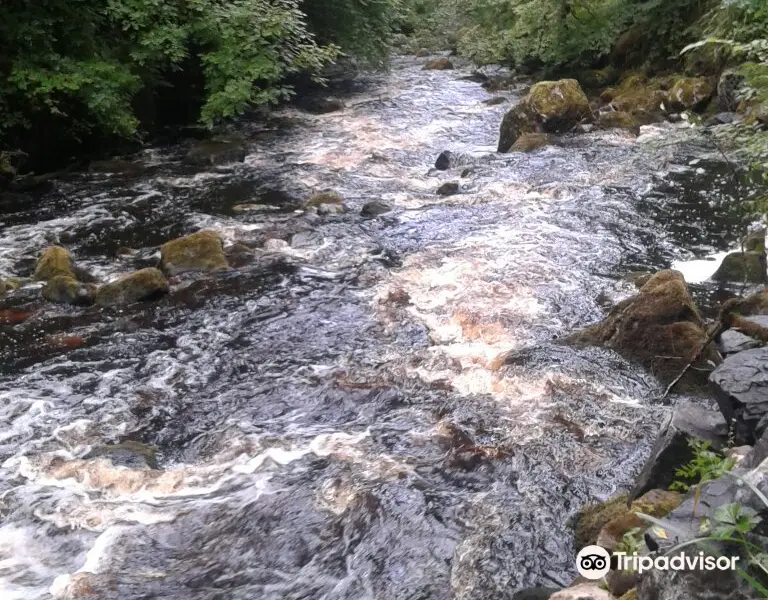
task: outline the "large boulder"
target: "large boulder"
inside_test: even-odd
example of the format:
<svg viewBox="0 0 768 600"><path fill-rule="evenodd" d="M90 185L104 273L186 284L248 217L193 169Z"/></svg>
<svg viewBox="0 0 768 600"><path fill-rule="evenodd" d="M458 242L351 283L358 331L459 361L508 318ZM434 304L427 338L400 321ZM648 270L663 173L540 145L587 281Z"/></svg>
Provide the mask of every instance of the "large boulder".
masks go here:
<svg viewBox="0 0 768 600"><path fill-rule="evenodd" d="M716 89L715 84L712 79L704 77L683 77L676 80L669 92L669 100L671 107L675 110L690 110L699 111L705 108L714 94Z"/></svg>
<svg viewBox="0 0 768 600"><path fill-rule="evenodd" d="M64 275L56 275L48 280L42 290L42 295L44 299L55 303L70 304L80 306L85 306L93 304L96 287L92 284L82 283L70 276Z"/></svg>
<svg viewBox="0 0 768 600"><path fill-rule="evenodd" d="M169 292L168 282L164 274L157 268L146 268L126 275L100 287L96 294L95 301L97 305L106 306L126 305L141 301L155 299Z"/></svg>
<svg viewBox="0 0 768 600"><path fill-rule="evenodd" d="M576 80L572 79L565 79L557 81L546 81L535 84L524 99L507 112L501 124L498 152L508 152L521 135L528 133L563 133L569 131L585 119L591 117L591 110L588 99Z"/></svg>
<svg viewBox="0 0 768 600"><path fill-rule="evenodd" d="M429 60L423 65L423 70L450 70L454 68L453 64L448 58L444 57L440 57L435 59Z"/></svg>
<svg viewBox="0 0 768 600"><path fill-rule="evenodd" d="M727 422L732 425L737 439L752 444L768 429L768 348L762 347L748 350L729 356L711 373L710 378L718 405Z"/></svg>
<svg viewBox="0 0 768 600"><path fill-rule="evenodd" d="M706 369L711 361L716 364L720 362L715 345L706 343L709 336L681 273L673 270L665 270L656 274L640 289L640 293L617 304L601 322L590 326L570 336L569 342L579 345L598 345L614 349L627 358L643 364L663 382L672 381L692 360L697 368ZM689 369L678 385L682 388L698 387L703 383L699 369Z"/></svg>
<svg viewBox="0 0 768 600"><path fill-rule="evenodd" d="M73 263L71 255L65 248L58 246L51 246L43 250L37 262L33 277L39 281L47 281L58 276L64 276L76 279L73 267Z"/></svg>
<svg viewBox="0 0 768 600"><path fill-rule="evenodd" d="M616 88L607 88L601 95L601 100L611 104L614 110L630 114L641 124L648 124L660 118L664 112L663 108L668 101L667 82L660 79L649 79L643 75L636 73L629 73Z"/></svg>
<svg viewBox="0 0 768 600"><path fill-rule="evenodd" d="M247 154L247 145L245 139L240 136L234 135L226 135L198 142L191 147L184 159L184 162L196 166L205 167L237 162L243 162Z"/></svg>
<svg viewBox="0 0 768 600"><path fill-rule="evenodd" d="M768 277L766 255L764 251L747 251L745 252L734 252L727 255L717 270L712 276L712 280L717 281L746 282L749 283L765 283Z"/></svg>
<svg viewBox="0 0 768 600"><path fill-rule="evenodd" d="M219 234L213 231L203 230L165 243L161 248L161 268L167 273L171 275L187 271L215 271L228 269L229 265L223 250L223 242Z"/></svg>
<svg viewBox="0 0 768 600"><path fill-rule="evenodd" d="M687 402L679 402L673 412L662 425L660 431L645 465L636 479L629 496L630 500L638 498L650 490L657 488L666 489L677 479L676 470L694 458L694 452L690 445L691 440L707 440L713 449L722 449L728 443L728 426L721 413Z"/></svg>

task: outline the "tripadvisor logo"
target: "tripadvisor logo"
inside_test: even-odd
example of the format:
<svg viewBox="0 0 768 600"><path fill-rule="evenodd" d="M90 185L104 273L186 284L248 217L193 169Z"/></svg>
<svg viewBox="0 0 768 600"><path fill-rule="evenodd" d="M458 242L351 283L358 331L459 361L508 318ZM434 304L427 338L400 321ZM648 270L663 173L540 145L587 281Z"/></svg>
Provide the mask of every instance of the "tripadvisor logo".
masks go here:
<svg viewBox="0 0 768 600"><path fill-rule="evenodd" d="M670 570L681 571L695 571L736 570L740 557L720 557L708 556L701 552L692 555L682 552L674 556L641 556L636 553L616 552L611 555L607 550L599 546L593 545L583 548L577 555L576 564L579 574L587 579L596 580L604 578L611 569L612 561L616 570L635 572L639 574L652 569L664 571Z"/></svg>

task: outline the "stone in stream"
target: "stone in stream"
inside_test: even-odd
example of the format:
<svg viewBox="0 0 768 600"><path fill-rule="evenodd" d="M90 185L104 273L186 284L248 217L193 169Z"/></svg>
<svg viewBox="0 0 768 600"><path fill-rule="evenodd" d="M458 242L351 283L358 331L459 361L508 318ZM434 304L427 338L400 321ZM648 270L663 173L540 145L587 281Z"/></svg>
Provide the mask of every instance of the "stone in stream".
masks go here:
<svg viewBox="0 0 768 600"><path fill-rule="evenodd" d="M612 348L630 360L641 363L663 382L670 382L678 376L686 366L698 356L693 365L696 369L689 369L678 385L677 390L699 388L705 384L701 369L711 369L710 362L718 364L721 360L713 343L708 344L701 350L708 338L708 333L680 272L672 270L666 270L655 274L640 290L638 294L618 303L601 322L587 327L569 337L568 341L577 345L596 345Z"/></svg>
<svg viewBox="0 0 768 600"><path fill-rule="evenodd" d="M525 133L518 138L509 151L516 152L531 152L542 147L552 144L552 139L548 134L534 133Z"/></svg>
<svg viewBox="0 0 768 600"><path fill-rule="evenodd" d="M237 162L243 162L247 154L247 148L245 139L241 136L237 135L226 135L198 142L192 146L184 158L184 162L188 164L201 167L205 167Z"/></svg>
<svg viewBox="0 0 768 600"><path fill-rule="evenodd" d="M752 444L768 429L768 348L763 347L744 351L727 357L711 374L710 378L718 405L727 422L732 423L737 440Z"/></svg>
<svg viewBox="0 0 768 600"><path fill-rule="evenodd" d="M689 462L694 456L694 452L688 443L692 440L707 440L715 450L725 447L728 441L728 426L722 415L714 410L709 410L688 402L680 402L662 426L649 456L636 479L629 496L630 500L638 498L653 488L667 489L676 478L676 469Z"/></svg>
<svg viewBox="0 0 768 600"><path fill-rule="evenodd" d="M439 170L448 170L454 167L456 162L455 157L453 153L449 151L443 151L438 157L435 163L435 168Z"/></svg>
<svg viewBox="0 0 768 600"><path fill-rule="evenodd" d="M734 252L727 255L718 269L712 276L712 280L717 281L723 281L757 283L765 283L768 278L767 270L766 255L764 251L749 251L745 252Z"/></svg>
<svg viewBox="0 0 768 600"><path fill-rule="evenodd" d="M423 65L423 70L450 70L454 68L453 64L447 57L436 58L436 59L429 60Z"/></svg>
<svg viewBox="0 0 768 600"><path fill-rule="evenodd" d="M35 280L42 281L46 281L58 276L64 276L76 279L73 267L73 263L71 255L66 249L60 246L50 246L42 251L35 268L33 276Z"/></svg>
<svg viewBox="0 0 768 600"><path fill-rule="evenodd" d="M224 270L229 268L223 248L223 242L219 234L213 231L204 230L167 242L161 246L161 268L171 276L186 271L213 271Z"/></svg>
<svg viewBox="0 0 768 600"><path fill-rule="evenodd" d="M718 350L722 356L726 356L761 346L761 342L734 329L728 329L721 334L718 341Z"/></svg>
<svg viewBox="0 0 768 600"><path fill-rule="evenodd" d="M680 77L673 85L669 92L668 96L669 102L673 110L681 111L688 110L700 111L704 109L711 99L715 92L715 84L711 79L704 77Z"/></svg>
<svg viewBox="0 0 768 600"><path fill-rule="evenodd" d="M366 202L361 209L361 216L369 218L373 218L390 212L392 211L392 206L380 200L374 200L376 201Z"/></svg>
<svg viewBox="0 0 768 600"><path fill-rule="evenodd" d="M305 204L306 209L312 207L318 208L323 205L343 205L344 199L338 192L331 190L326 190L315 194L309 198Z"/></svg>
<svg viewBox="0 0 768 600"><path fill-rule="evenodd" d="M588 99L575 79L564 79L557 81L546 81L535 84L525 98L507 112L500 127L500 135L498 145L498 152L508 152L520 136L526 133L566 133L584 120L591 117L591 109Z"/></svg>
<svg viewBox="0 0 768 600"><path fill-rule="evenodd" d="M483 105L484 104L488 106L495 106L509 102L507 98L502 96L497 96L483 101Z"/></svg>
<svg viewBox="0 0 768 600"><path fill-rule="evenodd" d="M440 185L436 191L436 194L442 196L449 196L458 194L460 192L460 188L459 183L455 182L447 182Z"/></svg>
<svg viewBox="0 0 768 600"><path fill-rule="evenodd" d="M42 295L45 300L56 303L77 305L82 306L93 304L96 287L92 284L86 283L82 283L70 276L64 275L57 275L48 280L42 290Z"/></svg>
<svg viewBox="0 0 768 600"><path fill-rule="evenodd" d="M0 279L0 296L1 296L5 295L10 288L9 287L4 280Z"/></svg>
<svg viewBox="0 0 768 600"><path fill-rule="evenodd" d="M169 289L168 281L162 271L156 268L147 268L123 276L114 281L101 286L96 293L95 303L101 306L112 306L132 304L137 302L156 299L168 293Z"/></svg>
<svg viewBox="0 0 768 600"><path fill-rule="evenodd" d="M344 103L339 99L326 97L311 97L299 100L299 106L308 112L319 115L326 114L343 110L345 107Z"/></svg>

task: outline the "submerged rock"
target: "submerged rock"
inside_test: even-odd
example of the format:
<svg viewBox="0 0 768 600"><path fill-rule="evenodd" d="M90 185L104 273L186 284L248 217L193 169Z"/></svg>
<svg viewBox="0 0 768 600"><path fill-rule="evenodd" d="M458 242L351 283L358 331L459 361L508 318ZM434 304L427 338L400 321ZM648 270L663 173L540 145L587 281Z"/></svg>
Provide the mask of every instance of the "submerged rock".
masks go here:
<svg viewBox="0 0 768 600"><path fill-rule="evenodd" d="M524 99L507 112L501 124L498 152L508 152L521 135L528 133L563 133L569 131L584 119L591 116L589 101L576 80L572 79L565 79L557 81L546 81L535 84Z"/></svg>
<svg viewBox="0 0 768 600"><path fill-rule="evenodd" d="M137 176L143 174L148 170L146 166L140 163L124 159L116 158L111 159L97 160L91 162L88 168L90 172L97 173L105 173L127 175L133 175Z"/></svg>
<svg viewBox="0 0 768 600"><path fill-rule="evenodd" d="M460 192L460 188L459 183L455 182L447 182L440 185L436 191L436 195L445 196L455 195Z"/></svg>
<svg viewBox="0 0 768 600"><path fill-rule="evenodd" d="M427 61L424 65L423 70L449 70L454 68L453 63L449 59L445 57L441 57Z"/></svg>
<svg viewBox="0 0 768 600"><path fill-rule="evenodd" d="M123 276L114 281L101 286L97 291L95 300L97 305L106 306L126 305L141 301L156 299L169 292L168 282L163 272L156 268L147 268Z"/></svg>
<svg viewBox="0 0 768 600"><path fill-rule="evenodd" d="M370 218L382 215L392 211L392 206L380 200L368 202L361 207L361 215Z"/></svg>
<svg viewBox="0 0 768 600"><path fill-rule="evenodd" d="M736 435L739 440L752 444L768 429L768 348L763 347L744 351L727 357L711 374L710 378L718 405L727 422L733 426Z"/></svg>
<svg viewBox="0 0 768 600"><path fill-rule="evenodd" d="M42 281L46 281L58 276L63 276L76 279L73 267L73 263L71 255L65 248L58 246L51 246L43 250L38 260L33 276L35 280Z"/></svg>
<svg viewBox="0 0 768 600"><path fill-rule="evenodd" d="M711 280L718 281L744 282L755 283L765 283L768 277L766 255L764 251L749 251L747 252L734 252L727 255L718 269L712 276Z"/></svg>
<svg viewBox="0 0 768 600"><path fill-rule="evenodd" d="M345 107L344 103L339 99L326 97L315 97L302 100L300 104L303 109L313 114L326 114L343 110Z"/></svg>
<svg viewBox="0 0 768 600"><path fill-rule="evenodd" d="M201 167L213 166L230 163L239 162L243 162L247 154L247 148L245 139L240 136L234 135L229 136L222 136L198 142L190 149L185 157L184 161L185 163Z"/></svg>
<svg viewBox="0 0 768 600"><path fill-rule="evenodd" d="M511 147L511 152L529 152L548 145L552 143L552 139L549 135L540 133L525 133L520 136Z"/></svg>
<svg viewBox="0 0 768 600"><path fill-rule="evenodd" d="M483 101L483 105L484 104L488 106L495 106L509 102L507 98L502 96L497 96Z"/></svg>
<svg viewBox="0 0 768 600"><path fill-rule="evenodd" d="M665 270L656 274L640 289L640 293L617 304L602 321L570 336L569 341L575 344L598 345L614 349L629 359L643 364L662 381L668 382L675 378L698 353L700 358L693 365L705 370L710 361L716 364L721 361L713 343L701 350L709 337L698 311L690 295L682 274L673 270ZM679 384L684 387L703 383L698 381L699 371L690 368Z"/></svg>
<svg viewBox="0 0 768 600"><path fill-rule="evenodd" d="M212 231L204 230L165 243L161 248L161 268L167 273L171 275L186 271L211 271L224 270L229 268L223 249L223 242L219 234Z"/></svg>
<svg viewBox="0 0 768 600"><path fill-rule="evenodd" d="M667 489L676 479L676 469L692 460L694 453L688 442L695 439L709 441L712 448L718 450L728 443L728 427L726 421L719 412L706 409L691 403L686 402L678 404L662 426L649 456L643 468L637 477L629 497L634 500L654 488Z"/></svg>
<svg viewBox="0 0 768 600"><path fill-rule="evenodd" d="M92 284L82 283L70 276L64 275L58 275L49 279L43 288L42 293L43 298L51 302L57 303L77 305L83 306L93 304L96 287Z"/></svg>

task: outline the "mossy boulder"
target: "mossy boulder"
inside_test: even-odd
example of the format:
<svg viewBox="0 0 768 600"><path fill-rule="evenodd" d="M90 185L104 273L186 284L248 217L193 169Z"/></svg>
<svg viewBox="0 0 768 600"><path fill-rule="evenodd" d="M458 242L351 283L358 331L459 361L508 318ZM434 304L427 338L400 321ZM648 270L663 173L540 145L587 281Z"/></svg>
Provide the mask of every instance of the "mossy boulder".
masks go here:
<svg viewBox="0 0 768 600"><path fill-rule="evenodd" d="M657 517L662 517L678 506L682 499L680 493L661 490L651 490L630 504L626 493L617 495L603 502L583 507L577 514L574 520L574 545L578 549L588 545L597 544L611 551L621 539L624 534L635 528L645 529L647 525L634 513L640 512Z"/></svg>
<svg viewBox="0 0 768 600"><path fill-rule="evenodd" d="M42 281L47 281L58 276L64 276L76 279L73 268L73 263L71 255L65 248L58 246L50 246L42 251L37 263L33 276L35 280Z"/></svg>
<svg viewBox="0 0 768 600"><path fill-rule="evenodd" d="M758 230L750 232L739 241L744 251L755 252L765 252L766 248L766 229L763 228Z"/></svg>
<svg viewBox="0 0 768 600"><path fill-rule="evenodd" d="M442 57L429 60L423 65L423 70L450 70L454 68L453 64L447 57Z"/></svg>
<svg viewBox="0 0 768 600"><path fill-rule="evenodd" d="M610 65L600 69L594 69L582 71L577 75L577 79L582 87L589 90L594 90L607 87L613 85L618 82L621 74L620 70Z"/></svg>
<svg viewBox="0 0 768 600"><path fill-rule="evenodd" d="M676 80L669 92L668 96L670 105L674 110L690 110L699 111L705 108L713 96L716 90L715 82L710 78L702 77L683 77Z"/></svg>
<svg viewBox="0 0 768 600"><path fill-rule="evenodd" d="M570 336L569 342L579 345L598 345L614 349L628 359L643 364L662 381L668 382L675 378L685 366L697 356L694 366L701 369L689 369L679 385L684 388L699 387L705 383L703 376L700 381L698 374L706 371L707 361L720 362L715 346L711 343L704 347L708 334L699 313L690 295L682 274L673 270L665 270L656 274L640 289L638 294L618 303L601 322L590 326Z"/></svg>
<svg viewBox="0 0 768 600"><path fill-rule="evenodd" d="M241 136L237 135L225 135L198 142L191 147L184 159L185 163L196 166L205 167L237 162L243 162L247 154L247 147L245 139Z"/></svg>
<svg viewBox="0 0 768 600"><path fill-rule="evenodd" d="M665 80L659 79L650 79L639 73L628 73L615 89L605 90L601 95L601 101L610 102L611 106L617 111L629 113L635 116L645 115L657 118L663 113L662 106L668 102L668 93L664 88L668 87Z"/></svg>
<svg viewBox="0 0 768 600"><path fill-rule="evenodd" d="M34 282L34 279L21 277L12 276L5 280L6 291L10 291L19 289L25 286Z"/></svg>
<svg viewBox="0 0 768 600"><path fill-rule="evenodd" d="M525 133L520 136L511 147L511 151L516 152L530 152L537 149L551 144L551 138L549 135L540 133Z"/></svg>
<svg viewBox="0 0 768 600"><path fill-rule="evenodd" d="M640 123L637 117L627 112L621 111L610 111L600 114L598 121L598 125L603 128L608 129L614 128L630 130L635 132L639 131Z"/></svg>
<svg viewBox="0 0 768 600"><path fill-rule="evenodd" d="M187 271L215 271L228 269L229 265L226 259L223 248L223 242L219 234L215 232L204 230L165 243L161 248L161 267L166 273L173 275Z"/></svg>
<svg viewBox="0 0 768 600"><path fill-rule="evenodd" d="M82 283L70 276L64 275L56 275L48 280L42 290L42 295L45 300L56 303L84 306L93 304L96 287L92 284Z"/></svg>
<svg viewBox="0 0 768 600"><path fill-rule="evenodd" d="M501 125L498 152L508 152L514 144L523 134L562 133L569 131L585 119L591 117L591 109L588 100L576 79L565 79L557 81L546 81L535 84L524 99L506 113Z"/></svg>
<svg viewBox="0 0 768 600"><path fill-rule="evenodd" d="M146 268L126 275L100 287L96 293L95 302L101 306L107 306L126 305L141 301L156 299L169 292L168 282L162 271L156 268Z"/></svg>
<svg viewBox="0 0 768 600"><path fill-rule="evenodd" d="M765 283L768 278L766 267L766 254L762 251L750 251L746 252L734 252L727 255L717 270L712 276L712 280L717 281L744 282L753 283Z"/></svg>

